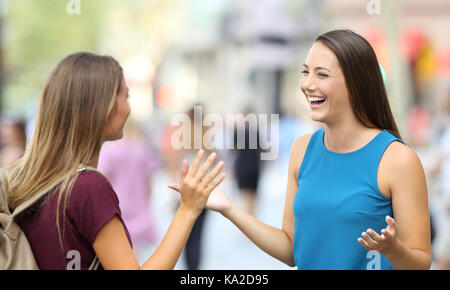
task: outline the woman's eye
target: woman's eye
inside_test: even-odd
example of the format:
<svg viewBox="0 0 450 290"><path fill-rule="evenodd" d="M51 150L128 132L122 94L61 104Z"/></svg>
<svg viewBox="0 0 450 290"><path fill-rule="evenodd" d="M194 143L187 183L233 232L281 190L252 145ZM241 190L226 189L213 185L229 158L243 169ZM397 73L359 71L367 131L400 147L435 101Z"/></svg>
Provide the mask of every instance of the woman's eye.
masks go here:
<svg viewBox="0 0 450 290"><path fill-rule="evenodd" d="M304 74L308 74L309 72L305 70L304 70L300 73Z"/></svg>
<svg viewBox="0 0 450 290"><path fill-rule="evenodd" d="M323 73L322 73L317 74L321 77L328 77L328 75Z"/></svg>

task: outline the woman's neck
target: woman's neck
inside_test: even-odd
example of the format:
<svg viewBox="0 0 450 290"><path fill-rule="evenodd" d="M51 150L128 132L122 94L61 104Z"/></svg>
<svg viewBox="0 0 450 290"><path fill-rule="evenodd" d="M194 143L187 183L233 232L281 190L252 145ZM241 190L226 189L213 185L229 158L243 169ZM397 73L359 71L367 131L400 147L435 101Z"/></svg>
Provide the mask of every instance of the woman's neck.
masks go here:
<svg viewBox="0 0 450 290"><path fill-rule="evenodd" d="M365 126L358 122L349 123L340 125L335 124L331 125L327 123L324 128L325 135L324 138L324 143L327 148L332 151L341 153L350 152L358 149L362 147L372 140L381 130L376 128L369 128Z"/></svg>
<svg viewBox="0 0 450 290"><path fill-rule="evenodd" d="M99 154L95 155L93 159L87 164L86 165L90 167L97 168L98 166L99 158Z"/></svg>
<svg viewBox="0 0 450 290"><path fill-rule="evenodd" d="M99 152L93 156L93 157L89 163L90 164L86 164L86 165L97 169L98 167L100 153L104 143L109 140L103 139L101 143L102 145L100 149L100 152Z"/></svg>

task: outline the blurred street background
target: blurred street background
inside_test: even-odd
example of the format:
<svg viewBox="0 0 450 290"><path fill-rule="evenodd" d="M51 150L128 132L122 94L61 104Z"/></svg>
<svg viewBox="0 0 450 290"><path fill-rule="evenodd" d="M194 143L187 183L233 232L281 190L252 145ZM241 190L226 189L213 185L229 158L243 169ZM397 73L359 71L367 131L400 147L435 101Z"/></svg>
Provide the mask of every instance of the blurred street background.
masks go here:
<svg viewBox="0 0 450 290"><path fill-rule="evenodd" d="M320 127L309 119L309 107L299 88L302 64L315 37L329 30L348 28L362 35L371 43L386 74L386 85L392 109L403 138L418 154L426 171L433 228L433 254L435 242L450 234L447 222L450 211L449 194L445 197L443 183L450 179L449 171L440 170L450 159L442 153L448 146L442 137L450 126L450 0L333 0L77 0L0 0L0 111L1 115L0 166L5 166L15 160L31 136L40 93L46 77L59 60L72 52L87 51L114 56L122 66L130 92L131 118L125 132L126 140L140 140L146 152L147 183L145 216L149 221L144 235L136 229L134 243L141 262L149 257L167 229L177 206L178 194L167 188L167 184L178 182L182 158L190 158L191 153L173 149L169 140L173 131L171 119L175 114L188 113L195 104L202 104L203 114L213 113L222 116L244 112L259 114L279 114L279 156L274 160L262 161L257 190L250 199L239 191L232 169L238 155L232 150L217 150L229 173L221 187L231 199L263 221L273 226L281 227L290 147L295 139ZM292 269L259 250L226 219L214 212L205 212L195 238L178 263L175 269ZM132 193L118 192L125 219L136 219ZM105 144L104 158L121 158L114 153L115 144ZM438 268L440 264L435 261L432 268Z"/></svg>

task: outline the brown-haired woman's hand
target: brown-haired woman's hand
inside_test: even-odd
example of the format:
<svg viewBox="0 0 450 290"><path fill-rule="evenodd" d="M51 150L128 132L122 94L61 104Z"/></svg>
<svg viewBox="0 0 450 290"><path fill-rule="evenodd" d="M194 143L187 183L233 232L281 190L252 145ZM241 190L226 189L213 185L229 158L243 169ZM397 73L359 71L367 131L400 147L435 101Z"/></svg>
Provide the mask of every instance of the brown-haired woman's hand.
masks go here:
<svg viewBox="0 0 450 290"><path fill-rule="evenodd" d="M177 191L181 194L181 201L180 208L181 208L191 211L195 214L198 215L204 208L211 192L222 182L226 175L224 172L217 177L224 164L223 161L218 162L214 168L208 173L209 170L213 164L217 156L217 153L212 153L201 167L200 166L204 154L204 150L200 150L190 168L187 161L183 159L183 165L180 178L180 184L170 184L168 187Z"/></svg>
<svg viewBox="0 0 450 290"><path fill-rule="evenodd" d="M226 214L227 211L231 210L234 204L232 202L228 197L221 189L217 188L213 190L209 197L205 207L207 209L218 212L222 214Z"/></svg>
<svg viewBox="0 0 450 290"><path fill-rule="evenodd" d="M365 248L369 251L375 250L385 255L389 255L393 251L395 250L400 241L398 237L397 230L397 225L395 220L391 216L386 216L386 220L388 227L381 230L381 235L377 234L373 229L369 229L361 234L362 238L358 238L358 242Z"/></svg>

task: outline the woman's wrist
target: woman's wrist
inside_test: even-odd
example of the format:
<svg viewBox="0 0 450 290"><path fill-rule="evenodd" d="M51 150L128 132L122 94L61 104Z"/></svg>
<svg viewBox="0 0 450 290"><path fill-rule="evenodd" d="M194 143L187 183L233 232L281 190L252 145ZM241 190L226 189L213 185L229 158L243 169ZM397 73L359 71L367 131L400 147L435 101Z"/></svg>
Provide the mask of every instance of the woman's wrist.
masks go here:
<svg viewBox="0 0 450 290"><path fill-rule="evenodd" d="M193 220L195 221L197 219L201 212L201 210L196 209L192 207L186 206L182 203L181 203L176 213L186 219Z"/></svg>
<svg viewBox="0 0 450 290"><path fill-rule="evenodd" d="M227 209L225 209L219 212L225 217L225 218L230 219L234 212L239 209L235 204L231 202L231 206Z"/></svg>
<svg viewBox="0 0 450 290"><path fill-rule="evenodd" d="M402 255L404 252L405 248L403 244L400 240L401 239L396 238L393 242L392 246L390 247L381 253L389 260L394 259L400 255Z"/></svg>

